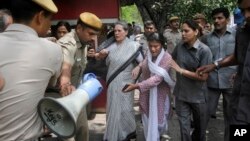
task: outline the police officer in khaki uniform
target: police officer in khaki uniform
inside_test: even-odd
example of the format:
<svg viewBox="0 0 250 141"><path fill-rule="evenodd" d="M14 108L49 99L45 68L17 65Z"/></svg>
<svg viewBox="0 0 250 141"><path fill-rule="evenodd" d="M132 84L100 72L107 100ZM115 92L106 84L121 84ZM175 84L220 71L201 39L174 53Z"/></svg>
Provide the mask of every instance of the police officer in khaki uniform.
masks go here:
<svg viewBox="0 0 250 141"><path fill-rule="evenodd" d="M57 41L58 44L62 46L63 50L64 57L64 61L62 69L62 73L60 79L61 96L65 96L71 93L79 84L81 80L83 73L84 69L86 68L87 60L87 55L93 56L95 51L91 49L87 53L87 49L86 45L90 42L93 42L96 38L98 34L102 27L102 23L100 19L95 15L91 13L87 12L83 12L85 13L81 13L77 22L76 28ZM87 118L86 109L84 108L82 112L80 114L78 118L77 124L78 128L75 138L75 141L88 141L89 137Z"/></svg>
<svg viewBox="0 0 250 141"><path fill-rule="evenodd" d="M196 13L193 18L194 21L198 24L199 24L202 29L202 35L206 35L207 34L211 32L209 31L205 28L205 26L207 23L206 18L203 14L199 13Z"/></svg>
<svg viewBox="0 0 250 141"><path fill-rule="evenodd" d="M171 54L178 43L181 41L182 37L181 31L179 29L179 17L175 16L174 16L169 19L170 29L165 30L163 34L163 35L167 42L167 51Z"/></svg>

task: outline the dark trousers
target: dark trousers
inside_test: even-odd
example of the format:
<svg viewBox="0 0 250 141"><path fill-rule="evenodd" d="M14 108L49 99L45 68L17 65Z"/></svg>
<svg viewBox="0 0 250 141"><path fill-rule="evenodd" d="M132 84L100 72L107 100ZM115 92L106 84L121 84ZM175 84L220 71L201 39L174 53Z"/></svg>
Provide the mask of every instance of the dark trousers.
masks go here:
<svg viewBox="0 0 250 141"><path fill-rule="evenodd" d="M176 99L176 111L180 125L181 135L181 140L184 141L206 141L206 135L207 117L207 104L205 103L191 103L183 101ZM193 116L194 129L193 133L191 133L191 116Z"/></svg>
<svg viewBox="0 0 250 141"><path fill-rule="evenodd" d="M229 119L230 119L232 115L231 102L230 103L232 96L232 92L233 92L232 88L228 89L222 89L208 88L208 114L209 112L208 119L208 123L209 121L210 116L215 115L216 115L216 112L220 96L223 95L223 107L224 125L225 126L224 133L224 141L229 141Z"/></svg>
<svg viewBox="0 0 250 141"><path fill-rule="evenodd" d="M232 109L232 114L230 118L230 124L233 125L249 125L250 123L250 122L247 121L248 118L246 117L249 117L249 113L247 114L245 113L244 115L242 111L250 111L246 109L249 109L250 98L249 97L247 98L243 96L242 97L238 91L234 91L232 96L230 100L231 106L230 104L231 111ZM245 118L242 118L243 114ZM239 117L240 115L240 119Z"/></svg>

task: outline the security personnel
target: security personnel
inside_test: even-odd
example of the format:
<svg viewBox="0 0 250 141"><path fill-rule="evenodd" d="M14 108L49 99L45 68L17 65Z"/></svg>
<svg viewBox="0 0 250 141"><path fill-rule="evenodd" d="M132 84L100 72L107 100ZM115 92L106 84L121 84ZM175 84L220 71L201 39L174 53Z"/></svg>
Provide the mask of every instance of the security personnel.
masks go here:
<svg viewBox="0 0 250 141"><path fill-rule="evenodd" d="M174 16L169 19L169 21L170 29L165 30L163 34L163 35L167 42L167 51L171 54L178 43L181 41L182 37L181 31L179 29L179 17L175 16Z"/></svg>
<svg viewBox="0 0 250 141"><path fill-rule="evenodd" d="M97 35L101 29L102 27L102 23L100 19L95 15L91 13L87 12L85 12L80 14L75 30L73 30L60 39L59 39L57 43L62 46L63 50L64 57L64 61L62 69L62 73L60 78L60 82L61 94L63 96L70 94L79 84L81 80L83 72L86 67L87 61L87 54L92 55L94 54L94 50L89 50L89 52L87 52L87 47L86 47L89 42L93 42L97 37ZM86 109L84 108L82 112L80 114L78 118L77 124L78 128L75 138L75 141L88 141L89 136L87 118Z"/></svg>
<svg viewBox="0 0 250 141"><path fill-rule="evenodd" d="M199 24L202 29L202 35L206 35L207 34L211 32L209 31L205 28L207 22L206 19L205 15L204 15L200 13L196 13L193 17L193 20L198 24Z"/></svg>
<svg viewBox="0 0 250 141"><path fill-rule="evenodd" d="M157 30L154 22L150 20L146 21L144 23L144 33L138 40L139 44L142 45L142 49L145 57L145 54L146 56L148 50L148 46L147 37L152 33L156 32Z"/></svg>
<svg viewBox="0 0 250 141"><path fill-rule="evenodd" d="M0 92L0 141L36 141L43 133L43 121L38 117L37 108L38 102L44 97L44 93L47 86L55 84L58 77L60 75L63 58L62 50L60 46L39 36L44 37L51 25L51 20L53 16L58 10L52 0L11 0L11 11L14 21L14 23L8 26L6 30L0 34L0 71L5 80L5 84L3 88Z"/></svg>

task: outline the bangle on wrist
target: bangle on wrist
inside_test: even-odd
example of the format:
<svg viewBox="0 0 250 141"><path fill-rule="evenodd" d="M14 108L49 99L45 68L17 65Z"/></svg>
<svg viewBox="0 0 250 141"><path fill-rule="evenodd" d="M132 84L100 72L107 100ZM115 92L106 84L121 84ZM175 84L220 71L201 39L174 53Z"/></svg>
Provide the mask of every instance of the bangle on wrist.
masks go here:
<svg viewBox="0 0 250 141"><path fill-rule="evenodd" d="M183 71L184 71L181 67L180 69L180 73L179 71L180 75L183 75Z"/></svg>

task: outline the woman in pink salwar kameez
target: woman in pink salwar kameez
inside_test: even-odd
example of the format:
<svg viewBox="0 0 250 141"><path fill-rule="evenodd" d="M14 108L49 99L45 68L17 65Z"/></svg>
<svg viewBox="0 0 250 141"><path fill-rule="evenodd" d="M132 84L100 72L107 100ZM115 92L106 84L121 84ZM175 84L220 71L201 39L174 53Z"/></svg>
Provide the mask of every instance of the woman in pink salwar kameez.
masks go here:
<svg viewBox="0 0 250 141"><path fill-rule="evenodd" d="M141 82L134 84L128 84L128 87L123 92L127 92L131 91L135 89L139 89L140 93L140 108L142 115L142 119L144 131L145 139L148 141L159 141L161 135L165 129L167 125L166 115L167 116L169 112L170 103L169 98L170 90L174 85L174 83L170 77L168 72L170 67L170 65L172 58L170 54L163 49L163 38L160 34L156 33L152 33L147 39L148 40L149 50L147 55L143 62L142 62L133 70L132 74L135 78L138 73L140 69L142 71L141 78Z"/></svg>

